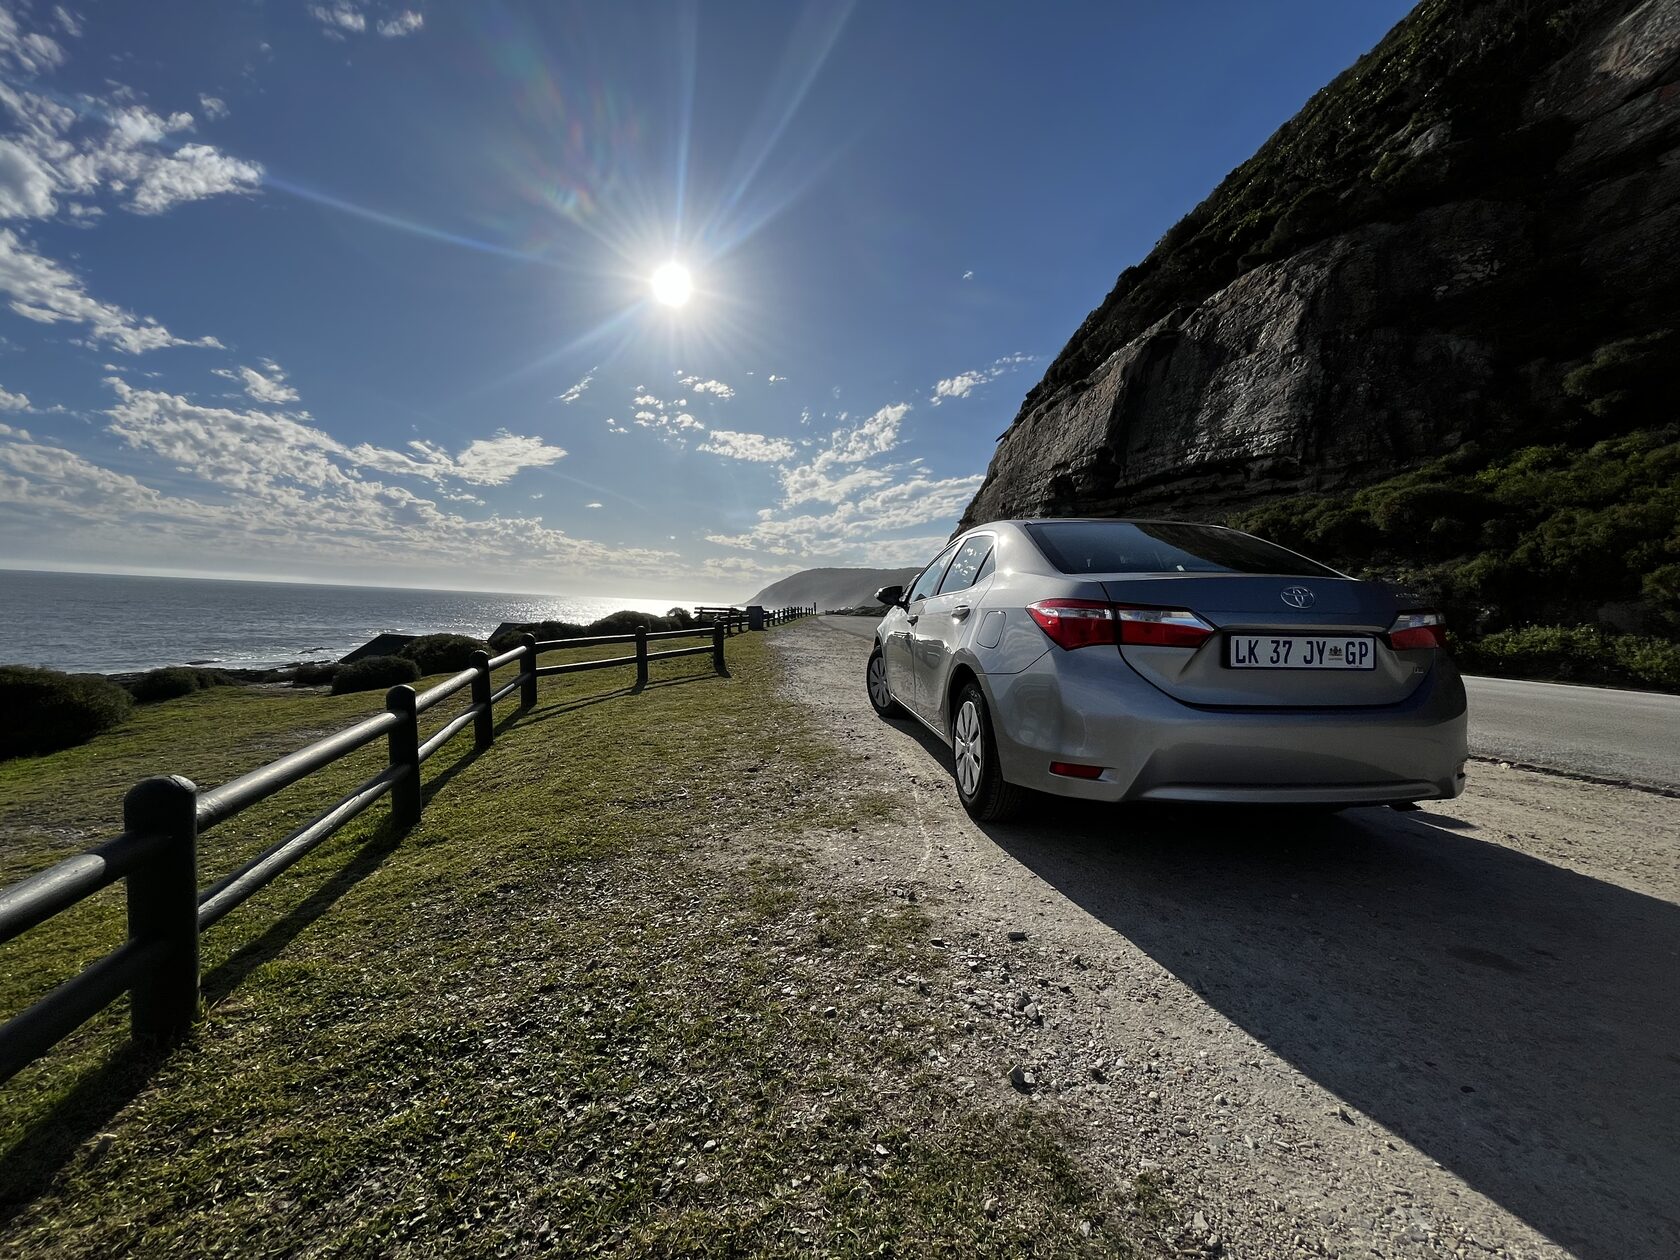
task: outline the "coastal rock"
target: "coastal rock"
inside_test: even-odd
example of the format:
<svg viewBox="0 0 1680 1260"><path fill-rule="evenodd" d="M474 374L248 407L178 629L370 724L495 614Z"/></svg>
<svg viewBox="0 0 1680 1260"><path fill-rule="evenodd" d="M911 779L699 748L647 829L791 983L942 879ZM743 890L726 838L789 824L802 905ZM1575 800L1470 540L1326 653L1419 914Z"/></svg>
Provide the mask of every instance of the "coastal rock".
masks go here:
<svg viewBox="0 0 1680 1260"><path fill-rule="evenodd" d="M1008 516L1107 514L1214 517L1277 495L1329 490L1375 481L1470 442L1543 431L1568 409L1564 378L1607 344L1680 325L1680 285L1672 261L1680 247L1680 0L1582 0L1532 23L1516 0L1481 5L1423 3L1370 54L1318 96L1120 281L1051 366L1004 435L959 528Z"/></svg>

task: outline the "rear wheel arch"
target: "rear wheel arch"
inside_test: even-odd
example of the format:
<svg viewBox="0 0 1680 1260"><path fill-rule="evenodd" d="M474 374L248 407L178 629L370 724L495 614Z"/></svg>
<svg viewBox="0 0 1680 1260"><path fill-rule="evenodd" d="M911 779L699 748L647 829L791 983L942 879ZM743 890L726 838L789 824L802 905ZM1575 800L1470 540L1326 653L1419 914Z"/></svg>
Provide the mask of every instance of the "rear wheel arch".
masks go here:
<svg viewBox="0 0 1680 1260"><path fill-rule="evenodd" d="M980 687L978 675L968 663L959 663L952 670L945 692L942 716L947 727L954 714L958 697L970 682Z"/></svg>

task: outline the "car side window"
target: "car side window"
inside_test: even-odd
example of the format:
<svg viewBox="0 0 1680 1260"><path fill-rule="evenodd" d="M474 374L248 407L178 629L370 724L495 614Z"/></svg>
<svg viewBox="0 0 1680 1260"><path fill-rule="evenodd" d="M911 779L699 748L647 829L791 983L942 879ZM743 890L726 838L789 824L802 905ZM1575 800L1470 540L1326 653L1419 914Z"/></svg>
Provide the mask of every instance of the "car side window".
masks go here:
<svg viewBox="0 0 1680 1260"><path fill-rule="evenodd" d="M938 589L941 595L967 589L979 578L981 569L989 558L993 544L992 537L985 535L977 535L969 540L959 549Z"/></svg>
<svg viewBox="0 0 1680 1260"><path fill-rule="evenodd" d="M939 583L954 552L953 547L941 553L920 575L912 587L906 602L911 603L930 596L937 590Z"/></svg>

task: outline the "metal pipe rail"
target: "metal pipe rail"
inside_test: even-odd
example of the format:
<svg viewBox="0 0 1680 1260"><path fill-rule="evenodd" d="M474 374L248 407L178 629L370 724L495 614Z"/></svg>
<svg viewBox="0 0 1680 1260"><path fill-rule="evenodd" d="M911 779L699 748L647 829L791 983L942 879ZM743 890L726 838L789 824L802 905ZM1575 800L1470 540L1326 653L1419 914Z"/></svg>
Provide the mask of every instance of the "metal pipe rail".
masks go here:
<svg viewBox="0 0 1680 1260"><path fill-rule="evenodd" d="M391 796L391 825L403 830L418 821L422 807L420 767L455 737L472 726L476 752L494 745L494 706L518 691L521 711L536 705L538 678L602 668L636 666L638 689L647 685L650 661L710 653L716 674L726 675L723 620L693 628L540 642L526 634L518 646L494 656L476 652L471 667L420 693L403 684L388 691L385 711L204 792L180 776L153 777L136 785L123 800L123 834L0 891L0 943L11 940L121 880L127 881L128 942L70 978L0 1027L0 1084L9 1079L126 992L131 996L131 1032L135 1040L168 1044L183 1035L199 1014L199 936L381 798ZM387 765L305 824L202 891L197 886L197 838L201 833L383 737L387 740ZM467 688L472 703L422 742L417 716ZM634 655L541 666L543 652L634 643ZM688 637L711 640L696 646L649 652L648 643ZM492 671L518 664L514 678L493 689Z"/></svg>

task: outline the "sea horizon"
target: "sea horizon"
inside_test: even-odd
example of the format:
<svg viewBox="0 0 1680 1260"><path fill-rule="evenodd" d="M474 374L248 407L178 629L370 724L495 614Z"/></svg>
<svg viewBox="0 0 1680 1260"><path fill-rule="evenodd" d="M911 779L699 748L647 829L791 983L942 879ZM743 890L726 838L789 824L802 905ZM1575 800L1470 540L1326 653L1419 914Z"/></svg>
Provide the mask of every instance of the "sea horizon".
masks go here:
<svg viewBox="0 0 1680 1260"><path fill-rule="evenodd" d="M622 609L659 614L673 607L694 607L696 601L681 598L461 590L254 578L187 577L8 567L0 569L0 663L32 665L77 672L122 673L185 664L264 670L300 661L336 660L380 633L460 633L483 639L500 623L551 620L588 622Z"/></svg>

